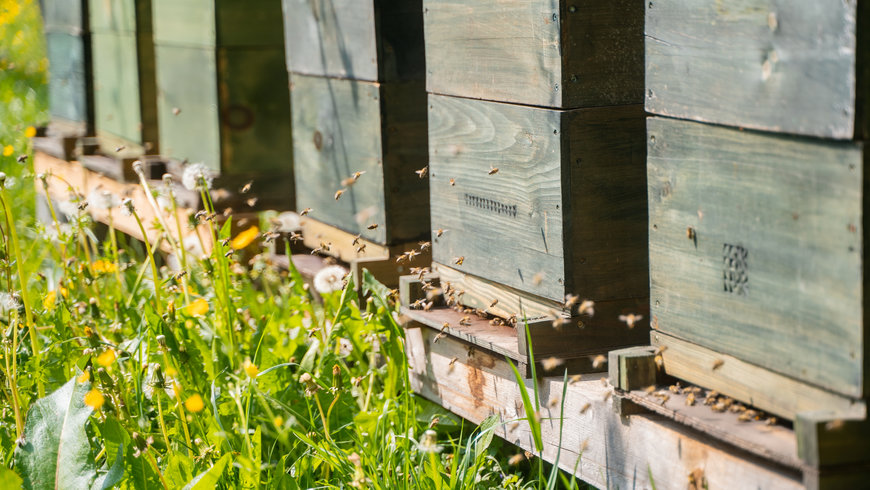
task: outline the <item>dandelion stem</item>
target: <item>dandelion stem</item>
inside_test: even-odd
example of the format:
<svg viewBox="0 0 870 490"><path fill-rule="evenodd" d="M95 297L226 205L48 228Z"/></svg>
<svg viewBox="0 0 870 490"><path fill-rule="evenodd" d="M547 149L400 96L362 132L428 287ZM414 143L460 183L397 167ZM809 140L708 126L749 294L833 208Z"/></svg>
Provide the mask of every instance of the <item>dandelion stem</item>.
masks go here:
<svg viewBox="0 0 870 490"><path fill-rule="evenodd" d="M151 265L155 295L155 300L154 304L158 315L162 316L163 313L160 295L160 278L158 269L156 264L151 246L143 225L135 209L132 208L132 214L141 232L149 261Z"/></svg>

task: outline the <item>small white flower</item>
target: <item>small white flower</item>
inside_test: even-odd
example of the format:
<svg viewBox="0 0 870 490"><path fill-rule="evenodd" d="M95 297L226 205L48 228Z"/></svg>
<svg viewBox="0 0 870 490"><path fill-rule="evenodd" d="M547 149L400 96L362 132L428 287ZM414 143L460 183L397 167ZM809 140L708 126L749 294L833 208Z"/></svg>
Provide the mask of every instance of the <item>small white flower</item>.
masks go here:
<svg viewBox="0 0 870 490"><path fill-rule="evenodd" d="M4 314L4 315L12 311L17 311L20 306L20 302L16 295L6 292L2 292L0 295L0 313Z"/></svg>
<svg viewBox="0 0 870 490"><path fill-rule="evenodd" d="M339 354L340 357L347 357L352 353L353 349L353 344L349 339L345 338L338 338Z"/></svg>
<svg viewBox="0 0 870 490"><path fill-rule="evenodd" d="M192 190L208 190L211 188L214 177L212 170L202 163L195 163L186 166L182 177L182 182L185 188Z"/></svg>
<svg viewBox="0 0 870 490"><path fill-rule="evenodd" d="M313 281L315 289L321 294L328 294L342 289L344 277L346 276L348 271L341 266L333 265L321 269L315 276Z"/></svg>
<svg viewBox="0 0 870 490"><path fill-rule="evenodd" d="M301 219L300 215L291 211L281 213L272 219L271 221L276 231L282 233L289 233L299 231L301 228Z"/></svg>
<svg viewBox="0 0 870 490"><path fill-rule="evenodd" d="M421 452L426 453L438 453L442 451L443 447L437 444L437 433L433 430L429 429L423 433L417 445L417 449Z"/></svg>
<svg viewBox="0 0 870 490"><path fill-rule="evenodd" d="M18 182L16 178L11 176L7 176L4 183L4 188L9 189L17 185Z"/></svg>
<svg viewBox="0 0 870 490"><path fill-rule="evenodd" d="M116 207L120 205L120 198L113 193L105 189L95 188L88 196L88 201L94 208L108 210Z"/></svg>

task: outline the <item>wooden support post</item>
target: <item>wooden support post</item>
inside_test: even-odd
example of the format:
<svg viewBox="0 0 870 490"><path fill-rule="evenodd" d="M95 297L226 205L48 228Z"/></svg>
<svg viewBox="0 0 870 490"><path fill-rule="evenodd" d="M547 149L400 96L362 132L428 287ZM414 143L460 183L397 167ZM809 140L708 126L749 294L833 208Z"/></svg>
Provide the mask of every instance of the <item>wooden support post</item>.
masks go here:
<svg viewBox="0 0 870 490"><path fill-rule="evenodd" d="M844 419L838 418L836 413L831 411L813 411L798 413L794 423L794 429L797 437L798 447L798 456L808 465L814 467L826 467L842 465L870 464L870 424L869 420Z"/></svg>
<svg viewBox="0 0 870 490"><path fill-rule="evenodd" d="M657 368L654 361L655 349L651 347L633 347L609 352L609 360L608 364L610 384L623 391L630 391L656 384Z"/></svg>

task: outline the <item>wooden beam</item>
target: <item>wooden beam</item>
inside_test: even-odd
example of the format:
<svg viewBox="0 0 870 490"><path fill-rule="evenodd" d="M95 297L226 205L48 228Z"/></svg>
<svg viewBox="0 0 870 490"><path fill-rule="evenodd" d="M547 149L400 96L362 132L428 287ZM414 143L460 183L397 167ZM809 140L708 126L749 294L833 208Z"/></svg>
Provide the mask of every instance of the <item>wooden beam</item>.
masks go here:
<svg viewBox="0 0 870 490"><path fill-rule="evenodd" d="M818 411L798 413L794 425L797 438L798 454L805 463L814 467L863 464L870 465L870 421L863 419L842 419L834 412L822 410Z"/></svg>
<svg viewBox="0 0 870 490"><path fill-rule="evenodd" d="M833 410L834 418L864 418L866 414L866 403L862 400L853 400L757 366L731 356L714 351L654 330L651 334L652 344L662 349L664 371L668 374L706 388L713 389L766 411L791 420L795 419L798 413L823 409Z"/></svg>
<svg viewBox="0 0 870 490"><path fill-rule="evenodd" d="M647 346L642 346L617 350L609 352L608 357L609 382L620 390L628 391L639 389L656 384L657 368L654 361L655 349Z"/></svg>
<svg viewBox="0 0 870 490"><path fill-rule="evenodd" d="M599 376L590 375L565 387L559 377L524 381L523 388L531 391L534 382L538 384L545 461L555 462L557 453L559 467L600 488L635 488L686 489L691 475L706 482L708 488L763 488L794 489L803 488L800 473L752 456L657 415L648 414L623 417L614 412L613 388L600 380L606 373ZM515 419L525 417L518 384L503 356L469 348L469 344L450 337L433 342L437 333L431 329L411 327L407 331L407 353L409 358L411 382L416 392L474 423L479 423L494 413L504 422L496 428L496 434L524 449L534 451L528 423ZM559 423L560 414L564 414L564 424ZM560 399L564 388L567 395Z"/></svg>

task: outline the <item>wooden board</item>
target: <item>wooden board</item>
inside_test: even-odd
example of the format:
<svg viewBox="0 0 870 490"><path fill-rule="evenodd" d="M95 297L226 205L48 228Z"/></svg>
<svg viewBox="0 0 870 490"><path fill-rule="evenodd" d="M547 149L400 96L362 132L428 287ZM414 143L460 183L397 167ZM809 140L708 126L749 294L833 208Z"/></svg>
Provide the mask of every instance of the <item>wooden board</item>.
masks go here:
<svg viewBox="0 0 870 490"><path fill-rule="evenodd" d="M152 0L155 23L154 33L155 41L159 44L170 44L190 46L253 47L262 46L283 47L283 30L281 8L281 0L251 0L247 1L231 0Z"/></svg>
<svg viewBox="0 0 870 490"><path fill-rule="evenodd" d="M444 230L442 236L433 231L433 260L461 271L553 301L563 302L566 294L578 294L588 299L640 298L647 296L646 215L642 110L637 106L562 111L434 95L429 97L430 184L433 230Z"/></svg>
<svg viewBox="0 0 870 490"><path fill-rule="evenodd" d="M866 395L865 361L867 357L863 283L863 178L865 155L859 145L769 135L682 121L650 117L648 124L649 162L651 304L654 321L660 331L814 385L855 398Z"/></svg>
<svg viewBox="0 0 870 490"><path fill-rule="evenodd" d="M568 385L565 400L560 399L563 389L561 378L540 379L542 430L545 460L552 462L559 451L559 466L568 472L575 472L579 478L599 488L648 488L685 490L690 474L699 470L710 488L763 488L792 489L803 488L799 473L759 459L738 449L705 436L658 415L637 415L622 417L614 412L612 388L599 380L600 376L584 375L582 380ZM426 328L407 329L407 347L412 385L416 392L474 423L479 423L492 414L497 414L504 424L496 426L496 434L526 450L534 450L527 422L512 423L516 418L525 416L517 382L503 358L477 349L469 349L467 343L448 337L434 343L436 331ZM560 432L560 407L563 402L565 418ZM526 380L524 388L531 392L533 380Z"/></svg>
<svg viewBox="0 0 870 490"><path fill-rule="evenodd" d="M870 28L868 15L857 15L858 5L864 2L831 0L795 4L779 0L749 0L740 2L663 0L648 3L646 11L646 109L656 114L743 127L838 139L867 138L867 112L859 115L856 109L856 94L866 94L870 88L870 79L858 71L868 69L857 62L866 63L870 44L864 34L860 39L855 35Z"/></svg>
<svg viewBox="0 0 870 490"><path fill-rule="evenodd" d="M88 0L45 0L40 2L40 8L46 30L51 30L57 28L65 28L74 32L79 33L87 30L88 17L83 13Z"/></svg>
<svg viewBox="0 0 870 490"><path fill-rule="evenodd" d="M414 171L426 166L426 138L425 95L421 82L382 84L292 74L293 148L295 160L297 203L299 209L312 208L311 217L352 234L357 234L374 243L390 245L423 239L429 232L428 180L418 178ZM364 172L353 185L342 184L356 172ZM338 190L344 191L338 200L334 197Z"/></svg>
<svg viewBox="0 0 870 490"><path fill-rule="evenodd" d="M421 0L321 0L314 2L307 0L284 0L283 3L288 70L295 73L373 81L422 80L424 76L423 29Z"/></svg>
<svg viewBox="0 0 870 490"><path fill-rule="evenodd" d="M426 50L427 89L433 93L550 107L569 108L641 103L643 87L643 13L641 3L624 0L601 2L576 2L545 0L510 0L495 2L480 0L423 0Z"/></svg>
<svg viewBox="0 0 870 490"><path fill-rule="evenodd" d="M833 418L866 418L866 402L853 400L746 362L738 358L706 348L655 330L651 335L652 344L662 349L663 368L666 373L675 377L721 393L792 421L801 412L827 410L833 413Z"/></svg>
<svg viewBox="0 0 870 490"><path fill-rule="evenodd" d="M48 88L49 102L49 111L53 119L58 119L92 126L92 105L89 61L90 33L71 33L66 30L58 30L46 28L46 50L49 63Z"/></svg>

